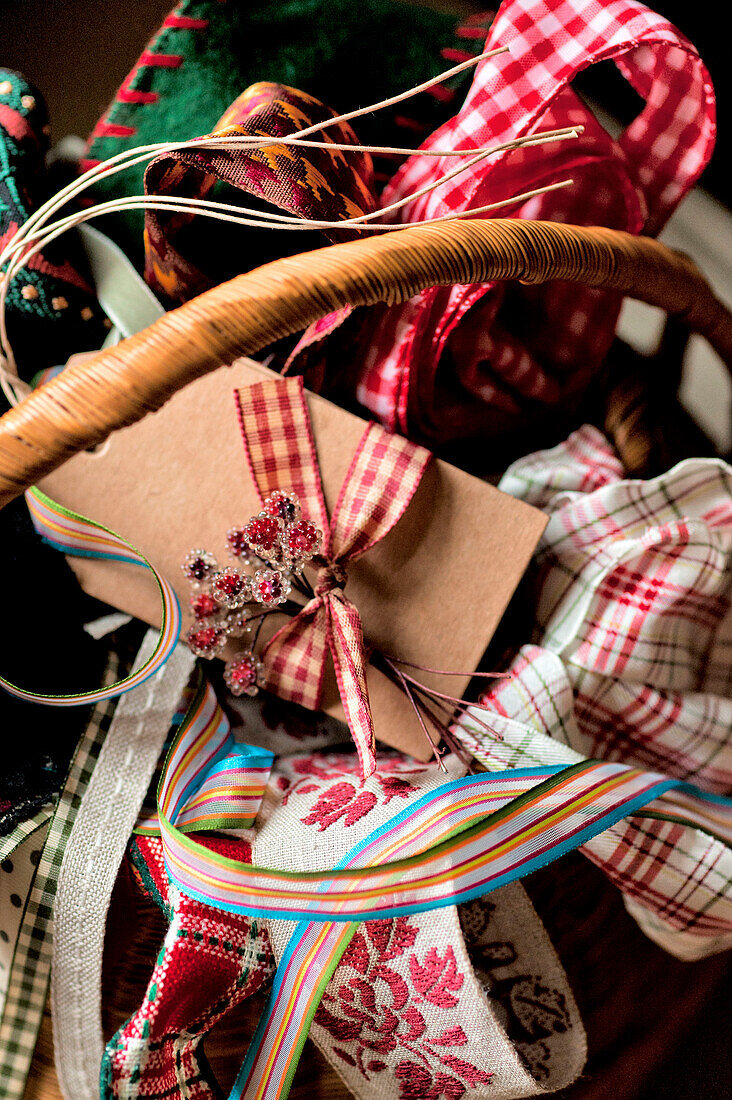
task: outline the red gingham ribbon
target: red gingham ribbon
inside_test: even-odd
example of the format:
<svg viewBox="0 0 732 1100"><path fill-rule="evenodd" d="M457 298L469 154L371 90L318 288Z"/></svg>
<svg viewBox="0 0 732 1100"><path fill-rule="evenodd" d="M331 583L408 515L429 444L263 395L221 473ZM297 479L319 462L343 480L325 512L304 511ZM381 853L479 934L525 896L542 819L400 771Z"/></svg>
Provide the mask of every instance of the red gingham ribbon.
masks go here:
<svg viewBox="0 0 732 1100"><path fill-rule="evenodd" d="M320 706L328 653L332 658L344 711L357 748L364 778L375 770L374 735L365 669L366 658L360 613L344 594L345 566L362 555L389 532L405 512L431 458L430 452L372 423L365 428L329 520L313 436L301 378L275 379L258 383L236 392L243 438L250 470L261 501L276 489L292 490L299 496L305 516L324 531L323 556L327 563L320 571L313 599L271 638L263 652L268 682L279 696L314 710Z"/></svg>
<svg viewBox="0 0 732 1100"><path fill-rule="evenodd" d="M508 45L510 53L484 60L477 68L470 90L458 112L427 138L421 149L467 149L495 146L540 130L581 125L585 130L577 140L524 148L490 157L431 190L429 186L455 168L454 157L413 155L399 168L380 197L384 205L419 196L388 216L401 223L457 214L563 179L573 179L573 185L496 211L497 216L615 228L654 236L703 170L714 148L715 104L710 77L692 44L667 21L635 0L504 0L488 32L465 41L477 52ZM349 333L333 336L344 317L333 313L309 328L289 360L296 374L305 371L326 396L342 385L338 364L345 340L357 402L388 427L431 444L465 438L491 438L511 432L526 438L533 424L545 424L552 408L575 409L604 361L614 336L622 296L557 280L542 286L487 283L432 288L399 305L380 304L361 311L358 341ZM600 62L612 62L643 101L638 115L617 138L611 137L571 84L581 71Z"/></svg>

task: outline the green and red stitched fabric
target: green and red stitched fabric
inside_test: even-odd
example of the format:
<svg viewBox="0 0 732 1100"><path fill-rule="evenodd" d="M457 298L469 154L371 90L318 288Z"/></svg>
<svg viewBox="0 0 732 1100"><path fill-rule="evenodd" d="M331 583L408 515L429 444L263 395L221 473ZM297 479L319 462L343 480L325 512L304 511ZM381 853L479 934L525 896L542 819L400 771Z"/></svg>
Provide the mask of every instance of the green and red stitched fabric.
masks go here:
<svg viewBox="0 0 732 1100"><path fill-rule="evenodd" d="M8 335L21 373L30 376L51 365L63 362L73 353L100 347L105 335L104 318L84 270L84 257L72 235L68 235L31 257L28 264L11 283L6 304ZM32 213L52 193L45 167L45 156L49 147L48 112L40 93L18 73L0 67L0 248L5 247Z"/></svg>
<svg viewBox="0 0 732 1100"><path fill-rule="evenodd" d="M262 79L298 88L343 112L375 102L425 80L480 51L485 29L479 39L464 35L451 14L388 0L302 0L290 4L272 0L254 6L245 0L184 0L176 5L146 47L90 136L85 169L123 150L156 141L189 139L211 131L243 90ZM439 86L389 111L359 119L359 137L364 143L413 147L449 117L456 92L470 81L458 76L448 87ZM109 220L105 227L142 267L142 214L135 213ZM142 172L139 168L98 183L93 193L99 200L141 193ZM383 161L375 165L375 182L380 188L394 172L395 162ZM246 233L242 234L242 256L246 254ZM291 246L299 250L299 233Z"/></svg>

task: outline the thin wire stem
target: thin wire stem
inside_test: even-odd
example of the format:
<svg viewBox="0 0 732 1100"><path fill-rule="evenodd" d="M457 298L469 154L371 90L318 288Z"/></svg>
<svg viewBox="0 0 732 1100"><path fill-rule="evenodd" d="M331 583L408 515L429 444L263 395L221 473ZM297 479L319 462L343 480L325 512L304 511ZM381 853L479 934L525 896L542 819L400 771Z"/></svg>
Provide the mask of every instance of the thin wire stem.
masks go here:
<svg viewBox="0 0 732 1100"><path fill-rule="evenodd" d="M397 664L406 666L421 671L431 673L438 675L468 677L479 677L495 679L496 678L513 678L513 674L508 672L485 672L481 671L461 672L450 670L436 669L390 655L385 655L391 661Z"/></svg>
<svg viewBox="0 0 732 1100"><path fill-rule="evenodd" d="M165 151L247 147L256 149L274 145L301 145L336 150L357 151L363 147L332 142L308 142L306 138L327 128L404 101L488 59L510 52L507 46L477 55L408 90L374 104L314 124L287 137L264 137L252 135L209 135L183 142L160 142L124 151L91 168L63 188L28 219L0 255L0 266L8 264L0 282L0 340L4 361L0 360L0 384L11 404L17 404L19 392L29 392L29 387L17 378L17 369L7 335L6 302L10 282L38 251L68 229L105 214L124 210L153 209L186 214L191 212L252 228L276 228L304 231L313 229L352 228L374 231L388 231L402 227L399 223L372 224L454 178L489 156L503 151L577 137L582 127L569 127L521 137L497 146L476 150L413 150L374 145L367 150L400 155L455 155L466 158L459 166L411 195L366 214L336 222L304 219L207 200L178 198L174 196L132 196L108 201L49 223L49 219L65 205L97 180L129 169ZM570 185L570 179L491 203L477 209L404 224L430 224L458 217L474 217Z"/></svg>
<svg viewBox="0 0 732 1100"><path fill-rule="evenodd" d="M17 369L7 335L6 320L6 300L10 282L32 257L69 228L116 210L129 209L161 208L171 211L186 213L190 206L194 206L197 213L227 222L256 227L281 228L297 231L312 228L344 228L344 222L314 223L299 221L294 225L269 225L261 221L219 212L191 199L188 206L180 200L176 205L146 199L114 200L69 216L61 226L51 224L44 235L39 234L35 243L25 242L27 250L11 261L0 284L0 339L5 361L0 360L0 385L12 405L19 403L16 391L28 393L31 388L17 378ZM476 216L572 185L573 179L568 179L473 209L408 223L377 224L358 226L366 230L393 231L413 225L426 225Z"/></svg>
<svg viewBox="0 0 732 1100"><path fill-rule="evenodd" d="M394 209L395 204L352 218L333 221L310 219L206 199L191 198L183 196L149 195L144 194L108 200L84 211L77 211L55 222L48 223L33 236L34 242L45 238L46 234L76 226L89 217L129 209L171 207L171 212L186 213L190 211L203 213L207 210L233 214L245 224L244 216L251 216L258 225L262 222L276 222L294 226L299 229L366 228L365 222ZM458 168L458 172L465 170L477 160L504 151L512 151L527 145L541 145L579 137L582 127L567 127L521 138L482 150L479 156ZM28 239L19 239L19 233L0 255L0 262L4 262L29 244ZM414 224L428 224L436 220L447 220L459 214L449 214L439 218L407 223L370 226L370 228L388 230ZM500 205L522 200L528 195L532 197L538 192L533 191L499 200ZM497 208L497 203L462 212L462 216L474 215ZM454 177L449 172L429 186L434 188ZM571 181L562 181L547 186L552 189L568 185ZM401 201L410 202L419 196L418 192Z"/></svg>
<svg viewBox="0 0 732 1100"><path fill-rule="evenodd" d="M427 728L419 708L405 678L399 669L395 667L393 670L401 684L404 691L411 704L426 739L431 749L439 768L444 772L447 771L441 759L438 747L432 739Z"/></svg>
<svg viewBox="0 0 732 1100"><path fill-rule="evenodd" d="M108 176L114 172L132 167L161 152L193 148L215 147L220 143L233 141L231 136L219 138L206 135L188 141L155 143L129 150L124 150L98 165L91 167L76 180L69 183L55 196L42 205L28 220L19 232L32 227L42 218L46 209L79 193L101 176ZM302 139L329 127L394 105L417 95L490 58L510 52L510 47L506 46L483 52L397 95L312 125L294 133L291 138ZM129 163L122 163L129 158Z"/></svg>

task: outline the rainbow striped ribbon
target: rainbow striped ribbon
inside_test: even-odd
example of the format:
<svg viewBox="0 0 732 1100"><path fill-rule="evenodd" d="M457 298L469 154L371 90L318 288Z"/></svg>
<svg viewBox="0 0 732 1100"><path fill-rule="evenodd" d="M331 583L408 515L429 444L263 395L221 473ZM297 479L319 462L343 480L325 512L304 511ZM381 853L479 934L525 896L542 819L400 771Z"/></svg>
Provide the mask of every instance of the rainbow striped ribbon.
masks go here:
<svg viewBox="0 0 732 1100"><path fill-rule="evenodd" d="M197 687L162 771L158 793L158 809L156 815L140 821L135 832L159 836L161 819L175 821L175 831L184 834L199 831L249 828L254 824L274 760L272 752L235 742L227 719L210 685L200 674Z"/></svg>
<svg viewBox="0 0 732 1100"><path fill-rule="evenodd" d="M200 792L215 793L215 781L207 785L211 762L226 758L228 727L210 687L202 682L166 763L159 791L158 819L169 875L183 893L224 909L273 918L300 918L278 968L271 995L229 1100L279 1100L286 1096L314 1013L336 965L361 920L390 917L455 904L486 893L548 863L651 802L649 812L698 826L732 844L732 801L703 793L688 784L616 763L586 761L567 767L553 765L466 777L429 792L365 839L333 870L322 872L288 872L253 866L217 855L185 835L188 806L199 804ZM261 784L261 772L252 779Z"/></svg>
<svg viewBox="0 0 732 1100"><path fill-rule="evenodd" d="M311 921L346 921L394 917L468 901L550 862L670 789L674 780L614 763L585 761L566 768L552 766L473 776L442 787L392 823L392 830L377 846L378 865L299 873L250 865L222 859L184 835L160 805L159 820L169 874L184 893L225 910L274 919L291 919L307 915ZM413 837L418 850L408 847Z"/></svg>
<svg viewBox="0 0 732 1100"><path fill-rule="evenodd" d="M553 765L474 775L441 786L396 816L340 868L315 872L297 872L255 866L219 856L186 835L187 807L192 799L195 813L206 813L205 804L215 798L215 781L201 786L213 763L223 759L231 747L228 725L210 686L202 682L168 756L161 780L158 804L158 821L170 877L185 894L222 909L270 919L303 918L320 923L389 918L468 901L551 862L633 812L673 790L671 798L656 805L658 812L695 825L732 843L732 800L705 793L681 781L612 761L582 761L571 766ZM263 769L253 779L258 790L263 789Z"/></svg>
<svg viewBox="0 0 732 1100"><path fill-rule="evenodd" d="M117 696L131 690L148 679L168 660L179 638L181 625L180 606L174 590L143 555L114 532L54 502L40 490L34 487L26 493L26 501L35 527L46 542L68 555L111 560L143 566L151 571L157 584L162 604L162 616L159 637L154 651L144 664L125 678L107 687L81 693L59 696L35 693L19 687L0 676L0 685L13 695L28 701L55 706L71 706L92 703Z"/></svg>

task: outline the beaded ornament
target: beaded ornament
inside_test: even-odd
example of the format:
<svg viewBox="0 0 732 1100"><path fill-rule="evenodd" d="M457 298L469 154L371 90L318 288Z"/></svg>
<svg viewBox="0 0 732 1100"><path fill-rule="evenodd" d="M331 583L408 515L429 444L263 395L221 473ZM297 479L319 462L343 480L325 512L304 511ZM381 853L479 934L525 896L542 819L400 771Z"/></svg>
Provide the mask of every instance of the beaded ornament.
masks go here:
<svg viewBox="0 0 732 1100"><path fill-rule="evenodd" d="M237 563L221 566L213 555L204 549L191 549L182 563L182 569L192 588L190 608L194 621L186 636L187 644L198 657L212 659L221 655L229 638L241 638L247 643L225 665L224 680L233 695L255 695L264 682L264 667L254 650L262 623L269 614L284 610L293 587L308 599L314 594L303 574L303 567L318 554L323 544L323 531L302 517L301 505L294 493L275 490L264 502L262 510L241 526L232 527L226 534L228 553ZM247 566L254 569L252 576L242 570Z"/></svg>

